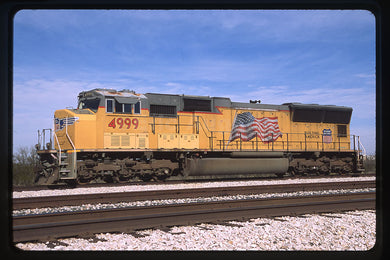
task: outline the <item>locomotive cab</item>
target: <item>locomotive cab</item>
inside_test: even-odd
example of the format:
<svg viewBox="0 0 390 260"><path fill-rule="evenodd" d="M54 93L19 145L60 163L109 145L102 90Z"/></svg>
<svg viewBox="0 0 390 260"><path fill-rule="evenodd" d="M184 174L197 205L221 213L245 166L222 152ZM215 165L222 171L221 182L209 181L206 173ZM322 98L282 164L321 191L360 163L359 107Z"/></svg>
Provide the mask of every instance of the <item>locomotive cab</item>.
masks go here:
<svg viewBox="0 0 390 260"><path fill-rule="evenodd" d="M95 90L81 92L78 97L78 108L72 112L84 114L87 113L94 115L91 117L78 118L76 126L81 126L85 124L84 120L92 120L94 125L90 125L86 128L80 129L77 132L80 137L75 143L76 149L101 149L124 148L137 148L137 142L139 138L136 140L132 140L136 133L140 134L148 131L145 128L140 126L140 121L139 117L142 111L141 104L146 104L146 97L133 91L126 90L118 91L111 89L93 89Z"/></svg>

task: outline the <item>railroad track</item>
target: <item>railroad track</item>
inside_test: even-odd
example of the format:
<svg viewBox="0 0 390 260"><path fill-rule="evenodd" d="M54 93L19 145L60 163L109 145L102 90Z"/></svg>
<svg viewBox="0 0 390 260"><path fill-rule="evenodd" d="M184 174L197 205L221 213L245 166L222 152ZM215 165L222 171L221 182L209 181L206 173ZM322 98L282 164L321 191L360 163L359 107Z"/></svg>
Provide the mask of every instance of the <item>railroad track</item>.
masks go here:
<svg viewBox="0 0 390 260"><path fill-rule="evenodd" d="M198 223L217 221L239 220L262 217L268 217L334 212L349 210L375 209L375 192L365 192L361 193L352 193L344 194L301 196L277 198L236 200L212 202L200 202L164 205L165 206L146 206L99 210L92 210L58 213L21 216L13 217L13 242L40 240L48 240L61 237L78 236L90 236L94 233L111 232L128 232L140 229L177 225L190 225Z"/></svg>
<svg viewBox="0 0 390 260"><path fill-rule="evenodd" d="M116 187L132 185L150 185L171 184L176 184L196 182L202 182L217 181L215 180L209 180L205 179L203 180L189 180L183 181L173 180L169 180L162 182L148 182L138 181L126 183L94 183L81 185L78 187L84 187L88 188L95 187ZM370 173L358 174L354 173L352 174L340 175L338 174L322 176L312 175L304 176L287 176L282 178L282 180L293 179L312 179L335 178L340 178L363 177L369 177L376 176L376 173ZM57 185L41 186L35 185L37 186L14 186L12 189L17 192L26 191L53 190L51 189L66 189L71 187L64 185ZM266 180L281 179L278 177L262 177L258 178L250 178L238 179L242 181L245 180ZM237 180L233 178L231 179L217 180L220 182L227 182Z"/></svg>
<svg viewBox="0 0 390 260"><path fill-rule="evenodd" d="M38 197L20 198L13 198L13 210L32 208L53 207L69 206L86 204L109 203L127 202L147 200L173 199L220 196L242 195L268 193L326 190L343 189L375 188L375 180L372 181L329 182L321 183L311 183L271 185L243 186L217 187L207 188L179 189L161 190L157 190L134 192L127 192L105 193L88 194L57 196Z"/></svg>

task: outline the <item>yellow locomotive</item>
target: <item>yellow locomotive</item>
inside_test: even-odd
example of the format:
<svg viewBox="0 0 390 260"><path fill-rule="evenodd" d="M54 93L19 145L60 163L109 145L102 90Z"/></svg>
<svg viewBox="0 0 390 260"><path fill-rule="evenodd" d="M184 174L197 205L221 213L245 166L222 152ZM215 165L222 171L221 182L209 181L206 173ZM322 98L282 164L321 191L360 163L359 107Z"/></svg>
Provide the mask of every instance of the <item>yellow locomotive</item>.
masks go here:
<svg viewBox="0 0 390 260"><path fill-rule="evenodd" d="M341 106L294 103L287 103L280 105L262 104L257 100L248 103L232 102L229 98L218 97L159 94L153 93L140 94L127 90L118 91L111 89L95 89L78 94L78 108L57 110L54 115L54 128L38 131L38 140L37 148L41 163L37 170L36 183L41 184L108 182L124 182L142 180L191 179L251 177L273 175L349 173L362 171L358 138L349 134L349 124L353 108Z"/></svg>

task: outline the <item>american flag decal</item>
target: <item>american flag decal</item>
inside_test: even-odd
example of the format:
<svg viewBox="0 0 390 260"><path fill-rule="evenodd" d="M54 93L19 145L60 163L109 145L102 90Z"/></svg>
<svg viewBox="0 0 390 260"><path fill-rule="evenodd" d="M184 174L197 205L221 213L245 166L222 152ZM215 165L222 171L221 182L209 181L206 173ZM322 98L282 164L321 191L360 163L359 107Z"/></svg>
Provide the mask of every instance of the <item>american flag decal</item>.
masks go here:
<svg viewBox="0 0 390 260"><path fill-rule="evenodd" d="M249 112L244 112L236 116L235 121L233 125L229 140L229 142L241 137L241 140L248 141L252 139L257 136L264 142L269 142L277 140L278 137L283 135L282 134L279 128L278 121L278 117L265 117L257 119Z"/></svg>

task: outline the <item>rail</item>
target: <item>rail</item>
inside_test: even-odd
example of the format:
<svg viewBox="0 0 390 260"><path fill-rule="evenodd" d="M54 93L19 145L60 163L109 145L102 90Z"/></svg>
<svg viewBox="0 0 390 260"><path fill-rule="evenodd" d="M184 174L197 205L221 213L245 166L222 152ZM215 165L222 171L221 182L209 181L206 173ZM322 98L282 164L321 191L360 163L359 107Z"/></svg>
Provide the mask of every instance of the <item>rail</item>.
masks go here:
<svg viewBox="0 0 390 260"><path fill-rule="evenodd" d="M46 129L42 129L42 131L41 133L38 129L38 142L36 146L36 149L39 150L50 150L54 149L56 144L57 144L58 148L57 150L58 158L58 162L60 166L61 162L62 158L61 159L62 150L61 146L58 140L57 133L56 135L55 129L49 128ZM46 132L48 131L50 132L49 135L50 136L49 143L48 142L45 146L46 138ZM53 141L54 139L54 143L53 145Z"/></svg>
<svg viewBox="0 0 390 260"><path fill-rule="evenodd" d="M156 126L174 126L175 128L175 133L180 133L181 126L182 127L194 127L194 131L197 135L199 132L199 116L197 116L197 121L193 120L195 116L181 115L166 117L154 116L156 115L152 116L152 123L149 123L152 129L152 133L155 134L156 132ZM180 119L181 118L187 118L191 117L192 119L192 124L186 123L182 123ZM160 123L155 121L162 118L164 121ZM167 123L167 121L175 121L171 123Z"/></svg>
<svg viewBox="0 0 390 260"><path fill-rule="evenodd" d="M275 139L271 132L271 140L267 141L263 141L257 136L251 140L243 142L240 137L232 141L229 140L231 131L216 131L210 130L203 116L194 115L178 115L170 117L164 117L152 116L153 120L150 124L152 128L152 132L156 134L156 126L175 126L175 133L180 133L181 127L188 126L193 127L193 132L197 134L201 131L208 140L207 147L201 147L199 148L214 151L225 151L234 150L245 151L277 150L288 151L293 150L314 151L337 151L352 150L351 146L353 143L353 150L360 155L364 148L361 143L359 136L342 134L328 134L308 132L302 133L283 133ZM185 119L192 118L192 120Z"/></svg>
<svg viewBox="0 0 390 260"><path fill-rule="evenodd" d="M313 151L338 151L353 150L359 154L359 160L361 160L360 155L365 150L360 141L360 137L353 135L327 134L315 132L297 133L284 133L276 138L271 134L271 140L267 141L263 141L257 136L251 140L243 142L241 138L233 140L229 140L230 136L230 131L214 131L209 128L205 120L202 116L193 114L189 115L177 115L169 117L151 116L140 116L152 119L149 124L153 133L160 132L156 130L157 126L171 127L175 127L174 131L180 134L182 127L193 127L192 133L197 134L201 133L209 140L206 147L198 147L201 149L205 149L213 151L222 151L237 150L242 151L249 150L253 151L270 150L290 151L290 150ZM72 147L74 152L76 152L76 148L73 143L67 132L67 123L66 126L66 135ZM39 131L38 132L38 139L41 138ZM45 132L43 131L43 137Z"/></svg>
<svg viewBox="0 0 390 260"><path fill-rule="evenodd" d="M324 195L298 196L278 198L256 199L233 200L206 202L183 203L164 205L131 207L114 209L90 210L22 216L14 216L12 220L13 241L17 242L44 239L56 237L65 237L86 234L109 232L126 232L131 230L174 225L186 225L219 220L226 221L231 220L290 215L312 214L316 213L362 209L375 209L375 192L366 192L362 193L355 193Z"/></svg>
<svg viewBox="0 0 390 260"><path fill-rule="evenodd" d="M57 143L58 147L58 164L61 165L61 161L62 151L60 144L58 140L58 139L57 135L54 131L53 134Z"/></svg>
<svg viewBox="0 0 390 260"><path fill-rule="evenodd" d="M347 135L343 136L335 135L328 135L318 134L316 137L310 136L306 133L283 133L278 138L274 138L272 133L269 141L262 141L257 135L252 139L248 141L243 141L241 136L234 140L229 140L230 136L230 131L210 131L210 150L217 150L227 151L231 150L248 151L273 150L271 151L278 150L288 151L292 150L313 151L313 150L320 151L333 151L352 150L360 152L362 149L362 145L359 139L359 136L353 135ZM351 149L351 144L353 144L353 149Z"/></svg>
<svg viewBox="0 0 390 260"><path fill-rule="evenodd" d="M204 133L208 139L209 138L210 138L205 130L206 127L207 131L211 133L211 132L207 126L206 122L205 121L202 116L198 116L198 123L199 121L200 123L199 118L202 120L203 124L204 125L200 124Z"/></svg>
<svg viewBox="0 0 390 260"><path fill-rule="evenodd" d="M52 137L53 129L49 128L45 129L42 129L42 131L41 133L38 129L38 142L36 148L39 150L43 149L44 150L48 149L52 149ZM46 143L46 131L50 131L49 135L50 139L49 138L49 143Z"/></svg>
<svg viewBox="0 0 390 260"><path fill-rule="evenodd" d="M73 166L72 168L73 172L73 176L76 177L77 175L77 169L76 165L77 157L76 148L68 133L68 117L66 117L65 127L66 131L66 134L67 138L73 149L73 154L72 152L73 160L72 159Z"/></svg>
<svg viewBox="0 0 390 260"><path fill-rule="evenodd" d="M49 128L47 129L43 129L41 133L38 129L38 143L36 146L37 150L45 150L50 149L48 150L56 149L58 157L59 158L56 158L58 161L58 165L62 165L62 150L63 150L57 136L55 129L51 129ZM76 159L77 157L76 152L76 148L68 132L68 118L67 116L65 123L65 134L70 144L73 149L73 169L76 169ZM50 142L45 145L46 137L46 132L50 130ZM51 155L55 158L54 154ZM56 148L56 144L58 148L57 150ZM54 139L54 143L53 145L53 141Z"/></svg>
<svg viewBox="0 0 390 260"><path fill-rule="evenodd" d="M65 125L67 140L68 138L69 142L71 145L75 153L76 151L76 150L75 146L68 133L68 117L66 117L66 121Z"/></svg>
<svg viewBox="0 0 390 260"><path fill-rule="evenodd" d="M341 189L352 189L375 188L376 184L375 180L367 180L365 181L345 181L329 182L307 183L263 185L255 185L220 187L193 188L185 189L172 189L139 191L104 193L81 194L69 195L61 195L38 197L14 198L12 202L13 210L48 207L57 207L79 205L86 204L131 202L136 201L171 199L194 198L202 197L225 196L258 194L269 193L281 193L307 191L332 190Z"/></svg>

